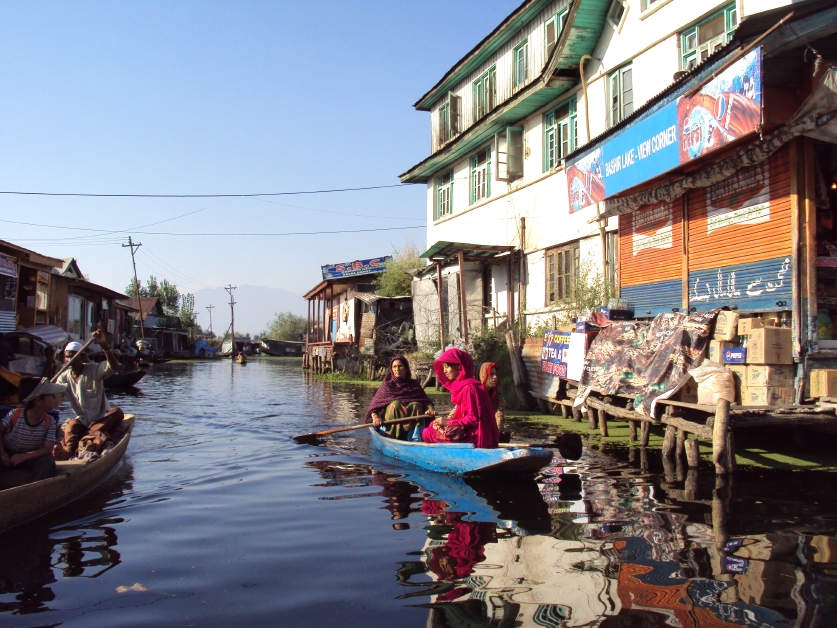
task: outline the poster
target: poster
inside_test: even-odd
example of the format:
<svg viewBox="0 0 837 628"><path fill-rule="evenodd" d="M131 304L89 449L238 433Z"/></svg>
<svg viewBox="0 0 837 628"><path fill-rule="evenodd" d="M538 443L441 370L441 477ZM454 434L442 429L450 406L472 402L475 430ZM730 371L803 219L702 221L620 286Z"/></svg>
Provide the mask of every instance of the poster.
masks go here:
<svg viewBox="0 0 837 628"><path fill-rule="evenodd" d="M731 65L691 96L684 95L658 108L612 136L601 145L567 162L570 214L627 190L756 131L762 120L762 70L761 49L757 48Z"/></svg>
<svg viewBox="0 0 837 628"><path fill-rule="evenodd" d="M567 378L567 361L570 344L571 333L551 330L545 332L544 337L541 355L541 371L552 375Z"/></svg>
<svg viewBox="0 0 837 628"><path fill-rule="evenodd" d="M392 256L385 256L366 260L357 260L352 262L329 265L325 265L321 267L324 280L363 275L381 273L386 269L386 264L392 260Z"/></svg>

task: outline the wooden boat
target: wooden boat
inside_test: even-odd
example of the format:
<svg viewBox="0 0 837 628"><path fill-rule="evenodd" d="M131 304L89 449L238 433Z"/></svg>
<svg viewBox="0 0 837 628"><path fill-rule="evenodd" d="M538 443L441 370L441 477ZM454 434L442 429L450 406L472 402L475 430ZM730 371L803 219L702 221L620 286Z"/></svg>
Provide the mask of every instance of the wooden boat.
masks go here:
<svg viewBox="0 0 837 628"><path fill-rule="evenodd" d="M22 524L59 509L82 497L97 487L110 477L121 461L129 442L134 423L134 415L125 415L123 424L127 429L124 435L113 449L96 460L74 461L58 461L56 475L49 479L17 486L0 491L0 531ZM23 473L8 469L0 477L3 482L10 482Z"/></svg>
<svg viewBox="0 0 837 628"><path fill-rule="evenodd" d="M522 448L508 447L493 449L480 449L469 443L453 443L435 444L395 440L384 436L372 428L369 428L373 447L387 456L433 471L458 475L532 475L551 462L553 455L551 450L540 448Z"/></svg>
<svg viewBox="0 0 837 628"><path fill-rule="evenodd" d="M236 358L236 362L243 365L247 364L247 356L244 354L239 354Z"/></svg>
<svg viewBox="0 0 837 628"><path fill-rule="evenodd" d="M119 373L105 379L104 384L105 388L109 388L128 387L136 385L145 375L147 371L140 369Z"/></svg>

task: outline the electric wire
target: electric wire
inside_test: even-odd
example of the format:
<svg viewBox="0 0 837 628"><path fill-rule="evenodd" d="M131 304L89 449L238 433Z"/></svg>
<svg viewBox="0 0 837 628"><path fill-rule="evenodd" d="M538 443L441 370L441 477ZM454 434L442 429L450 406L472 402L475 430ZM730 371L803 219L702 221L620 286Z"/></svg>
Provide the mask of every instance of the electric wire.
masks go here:
<svg viewBox="0 0 837 628"><path fill-rule="evenodd" d="M118 198L243 198L306 195L360 191L407 187L411 184L398 184L360 187L280 192L254 193L212 194L144 194L122 193L94 193L60 192L21 191L0 190L0 195L39 196L66 197Z"/></svg>

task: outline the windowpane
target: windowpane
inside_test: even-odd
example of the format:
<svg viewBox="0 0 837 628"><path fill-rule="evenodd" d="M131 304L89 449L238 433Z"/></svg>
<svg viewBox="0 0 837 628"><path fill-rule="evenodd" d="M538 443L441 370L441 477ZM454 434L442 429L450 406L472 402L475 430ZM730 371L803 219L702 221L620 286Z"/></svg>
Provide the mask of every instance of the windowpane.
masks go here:
<svg viewBox="0 0 837 628"><path fill-rule="evenodd" d="M699 44L705 43L723 34L726 30L726 20L724 14L722 13L699 26L699 31L698 38Z"/></svg>

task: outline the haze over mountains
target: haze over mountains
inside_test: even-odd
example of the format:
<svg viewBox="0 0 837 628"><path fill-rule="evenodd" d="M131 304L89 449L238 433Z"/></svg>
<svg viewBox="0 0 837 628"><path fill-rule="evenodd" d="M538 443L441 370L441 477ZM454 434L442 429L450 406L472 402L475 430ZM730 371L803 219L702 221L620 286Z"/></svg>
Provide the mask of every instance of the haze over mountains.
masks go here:
<svg viewBox="0 0 837 628"><path fill-rule="evenodd" d="M255 334L264 331L277 312L287 311L299 315L307 315L306 305L300 294L296 294L280 289L249 285L241 285L234 291L235 303L235 321L236 335L246 333ZM204 329L208 329L210 320L206 306L214 305L212 312L212 326L215 333L220 336L229 328L230 319L229 294L222 288L200 290L195 293L195 310L198 315L198 322Z"/></svg>

